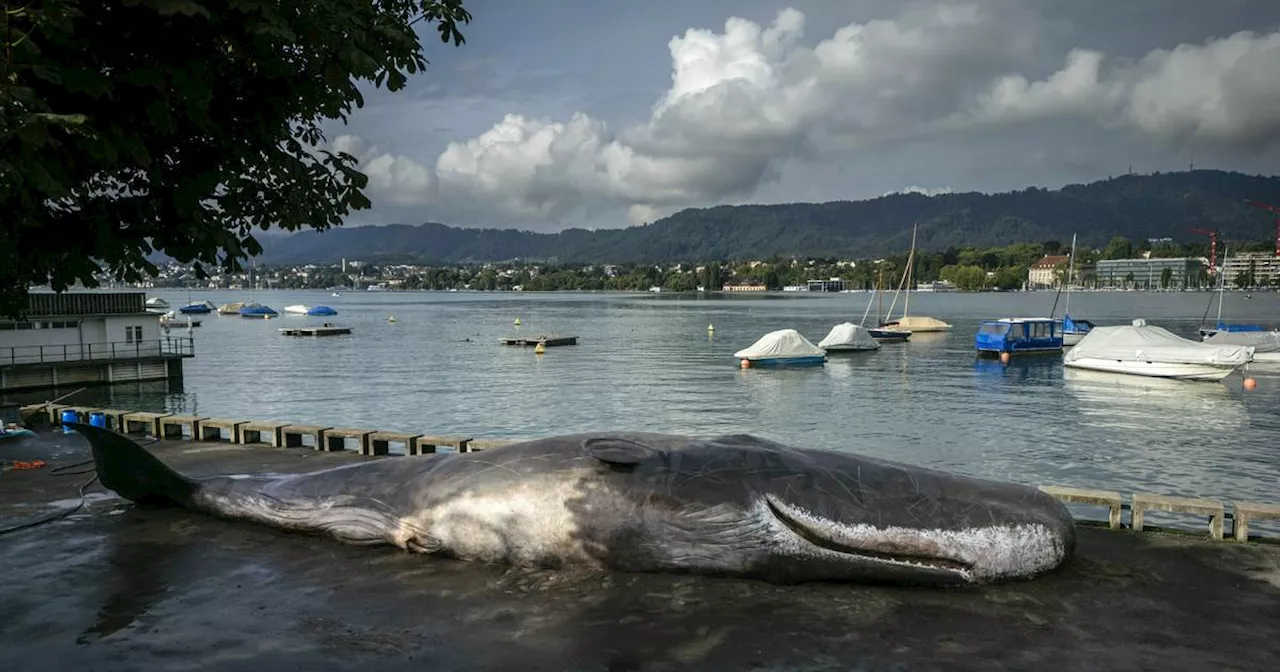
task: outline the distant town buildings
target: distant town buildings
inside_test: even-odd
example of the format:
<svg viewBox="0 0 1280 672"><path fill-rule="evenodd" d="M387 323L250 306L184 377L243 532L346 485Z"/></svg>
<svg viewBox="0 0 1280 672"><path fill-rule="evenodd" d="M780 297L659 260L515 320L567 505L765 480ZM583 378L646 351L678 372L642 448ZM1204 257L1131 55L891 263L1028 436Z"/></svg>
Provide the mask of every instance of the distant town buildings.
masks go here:
<svg viewBox="0 0 1280 672"><path fill-rule="evenodd" d="M1178 258L1146 258L1099 260L1094 268L1094 285L1099 288L1169 289L1196 288L1208 284L1207 265L1204 259L1182 257Z"/></svg>
<svg viewBox="0 0 1280 672"><path fill-rule="evenodd" d="M1045 289L1057 287L1060 281L1056 270L1061 266L1065 266L1070 258L1066 255L1047 255L1030 265L1028 273L1028 289Z"/></svg>
<svg viewBox="0 0 1280 672"><path fill-rule="evenodd" d="M1246 287L1263 286L1275 286L1280 285L1280 260L1276 257L1274 252L1244 252L1235 254L1223 260L1223 271L1227 283Z"/></svg>
<svg viewBox="0 0 1280 672"><path fill-rule="evenodd" d="M817 280L811 279L807 281L807 289L811 292L842 292L845 288L845 282L839 278L830 278L825 280L819 279Z"/></svg>

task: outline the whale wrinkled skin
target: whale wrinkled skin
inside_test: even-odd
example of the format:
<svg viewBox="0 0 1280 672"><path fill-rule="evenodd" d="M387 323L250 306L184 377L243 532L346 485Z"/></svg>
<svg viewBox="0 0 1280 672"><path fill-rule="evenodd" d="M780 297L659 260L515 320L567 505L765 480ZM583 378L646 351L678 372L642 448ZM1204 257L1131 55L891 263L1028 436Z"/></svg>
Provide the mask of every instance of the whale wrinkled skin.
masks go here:
<svg viewBox="0 0 1280 672"><path fill-rule="evenodd" d="M783 584L811 581L853 581L940 585L979 584L1034 577L1057 568L1070 559L1075 545L1073 517L1060 501L1030 486L962 476L843 452L795 448L746 434L704 438L652 433L589 433L542 438L478 452L380 458L303 474L191 477L177 473L125 435L78 423L74 427L90 441L102 485L139 504L179 506L220 517L252 521L289 530L323 534L353 544L388 544L417 553L473 561L545 568L578 567L620 571L691 573L742 577Z"/></svg>

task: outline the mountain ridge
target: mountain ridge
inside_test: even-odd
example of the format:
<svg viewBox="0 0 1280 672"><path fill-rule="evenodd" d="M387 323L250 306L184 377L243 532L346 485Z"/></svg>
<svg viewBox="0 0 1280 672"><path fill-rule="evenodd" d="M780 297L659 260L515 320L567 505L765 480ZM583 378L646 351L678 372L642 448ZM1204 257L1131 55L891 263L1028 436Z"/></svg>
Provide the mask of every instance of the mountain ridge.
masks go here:
<svg viewBox="0 0 1280 672"><path fill-rule="evenodd" d="M1053 189L1032 186L1016 191L986 193L973 191L926 195L915 193L893 194L862 200L714 206L686 209L649 224L619 229L569 229L553 234L513 229L453 227L434 222L334 228L324 232L306 231L264 240L260 264L336 263L342 259L443 263L503 262L516 259L592 263L686 262L791 256L873 258L907 250L913 222L919 225L918 249L933 251L970 246L989 247L1022 241L1067 240L1075 233L1081 245L1101 247L1117 235L1137 241L1166 237L1185 242L1202 242L1206 237L1190 229L1218 229L1225 240L1258 241L1275 237L1274 215L1246 204L1245 199L1280 204L1280 178L1214 170L1127 175Z"/></svg>

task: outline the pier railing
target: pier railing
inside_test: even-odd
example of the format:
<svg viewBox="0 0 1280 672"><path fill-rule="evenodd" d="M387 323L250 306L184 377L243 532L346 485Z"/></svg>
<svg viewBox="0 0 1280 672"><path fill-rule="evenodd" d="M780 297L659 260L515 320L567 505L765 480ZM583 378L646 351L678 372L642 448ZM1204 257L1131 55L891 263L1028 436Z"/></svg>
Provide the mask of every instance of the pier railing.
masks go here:
<svg viewBox="0 0 1280 672"><path fill-rule="evenodd" d="M192 337L167 337L162 339L55 345L14 346L0 348L0 365L60 363L82 361L102 361L153 358L194 357L194 343Z"/></svg>

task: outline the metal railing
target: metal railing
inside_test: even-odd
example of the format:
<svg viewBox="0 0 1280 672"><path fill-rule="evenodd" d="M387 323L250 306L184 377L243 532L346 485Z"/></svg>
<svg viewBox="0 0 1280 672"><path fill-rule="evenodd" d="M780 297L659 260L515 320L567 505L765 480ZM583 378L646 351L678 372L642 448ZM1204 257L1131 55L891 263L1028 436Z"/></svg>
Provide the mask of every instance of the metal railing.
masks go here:
<svg viewBox="0 0 1280 672"><path fill-rule="evenodd" d="M159 339L148 340L56 345L22 346L0 348L0 365L32 364L125 359L194 357L194 343L192 337L167 337Z"/></svg>

